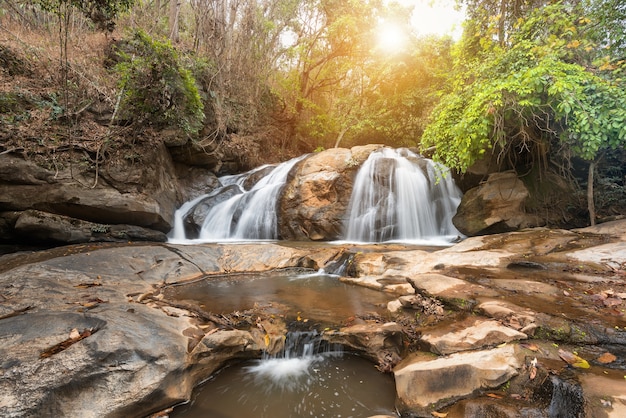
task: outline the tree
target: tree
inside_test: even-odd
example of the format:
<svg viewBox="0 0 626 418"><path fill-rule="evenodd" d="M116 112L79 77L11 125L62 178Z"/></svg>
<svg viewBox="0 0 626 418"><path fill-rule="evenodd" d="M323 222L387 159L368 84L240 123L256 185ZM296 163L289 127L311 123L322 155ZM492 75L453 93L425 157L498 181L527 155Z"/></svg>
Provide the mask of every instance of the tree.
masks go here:
<svg viewBox="0 0 626 418"><path fill-rule="evenodd" d="M551 166L570 167L569 162L574 156L593 163L604 151L626 146L626 94L623 63L611 56L599 56L597 40L601 38L597 22L592 21L583 4L556 3L532 10L513 26L504 44L489 31L476 42L476 22L470 22L471 31L466 32L458 50L455 70L449 83L452 87L434 111L433 123L428 126L422 139L422 147L436 146L435 157L449 166L465 171L488 151L497 152L501 165L523 172L538 164L545 171ZM468 52L477 49L474 59ZM611 33L604 33L604 37L613 37ZM602 3L607 8L611 1Z"/></svg>

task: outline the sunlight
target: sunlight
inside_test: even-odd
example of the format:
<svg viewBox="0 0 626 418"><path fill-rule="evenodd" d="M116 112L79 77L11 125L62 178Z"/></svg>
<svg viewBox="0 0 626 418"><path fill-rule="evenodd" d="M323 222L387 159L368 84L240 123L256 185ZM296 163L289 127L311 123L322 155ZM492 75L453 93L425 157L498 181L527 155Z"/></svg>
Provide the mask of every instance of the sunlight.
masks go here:
<svg viewBox="0 0 626 418"><path fill-rule="evenodd" d="M382 22L378 27L376 32L377 40L377 49L383 53L394 54L404 51L407 45L408 37L407 33L397 26L387 22Z"/></svg>

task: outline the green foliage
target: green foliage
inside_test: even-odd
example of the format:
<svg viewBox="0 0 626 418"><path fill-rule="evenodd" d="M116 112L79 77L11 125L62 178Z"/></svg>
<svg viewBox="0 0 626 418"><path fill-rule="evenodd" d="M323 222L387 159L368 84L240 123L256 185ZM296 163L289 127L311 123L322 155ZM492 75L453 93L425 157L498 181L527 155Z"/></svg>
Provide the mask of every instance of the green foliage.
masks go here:
<svg viewBox="0 0 626 418"><path fill-rule="evenodd" d="M74 7L79 10L96 25L99 29L104 30L112 31L115 25L114 20L122 13L130 9L136 0L36 0L44 10L58 14L62 14L68 5Z"/></svg>
<svg viewBox="0 0 626 418"><path fill-rule="evenodd" d="M154 40L142 31L136 31L124 47L117 50L121 60L113 69L120 75L120 86L122 93L120 112L123 117L134 119L159 127L177 127L188 133L196 133L201 127L204 119L203 104L194 78L190 70L183 67L177 52L170 43Z"/></svg>
<svg viewBox="0 0 626 418"><path fill-rule="evenodd" d="M488 38L482 40L480 53L472 60L462 49L476 48L475 38L465 39L460 45L461 51L456 54L464 60L456 62L455 71L449 83L452 87L434 111L433 123L428 126L422 139L423 147L436 146L436 157L447 165L465 170L488 150L493 149L514 168L521 165L545 161L549 151L558 152L561 158L578 157L593 161L602 150L619 148L626 145L626 93L622 77L614 71L605 71L606 59L598 61L594 55L595 45L592 38L587 35L587 28L594 26L581 9L558 3L540 8L519 21L509 36L508 45L501 46Z"/></svg>

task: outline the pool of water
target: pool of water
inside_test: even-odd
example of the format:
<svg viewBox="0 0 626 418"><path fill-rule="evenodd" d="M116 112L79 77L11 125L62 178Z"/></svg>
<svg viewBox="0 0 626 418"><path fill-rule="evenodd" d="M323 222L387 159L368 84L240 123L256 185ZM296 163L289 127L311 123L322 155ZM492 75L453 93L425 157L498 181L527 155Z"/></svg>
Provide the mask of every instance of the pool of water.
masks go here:
<svg viewBox="0 0 626 418"><path fill-rule="evenodd" d="M322 273L298 270L287 270L248 274L231 274L217 277L213 276L192 282L168 287L164 291L166 299L196 304L206 311L218 314L224 314L253 308L257 305L265 305L276 303L287 308L288 312L280 312L286 315L298 315L302 318L338 324L347 318L370 313L385 314L387 302L391 300L393 296L371 289L343 283L335 276Z"/></svg>
<svg viewBox="0 0 626 418"><path fill-rule="evenodd" d="M247 417L264 418L329 417L338 418L357 417L361 418L376 415L395 415L395 385L392 375L379 372L372 363L353 354L343 353L325 353L291 358L275 358L243 362L225 368L199 387L189 403L176 407L170 416L181 418L238 418Z"/></svg>

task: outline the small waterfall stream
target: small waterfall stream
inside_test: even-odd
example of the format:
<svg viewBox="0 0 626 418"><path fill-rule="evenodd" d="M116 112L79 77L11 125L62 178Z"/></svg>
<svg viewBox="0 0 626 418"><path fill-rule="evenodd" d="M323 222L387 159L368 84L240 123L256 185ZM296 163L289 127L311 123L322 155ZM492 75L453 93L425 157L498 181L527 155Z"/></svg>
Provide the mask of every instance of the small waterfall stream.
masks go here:
<svg viewBox="0 0 626 418"><path fill-rule="evenodd" d="M460 202L462 196L449 171L445 166L424 158L406 149L394 149L384 148L371 154L359 171L355 181L348 211L349 217L347 224L346 241L371 242L425 240L441 238L451 240L461 235L452 223L452 219Z"/></svg>
<svg viewBox="0 0 626 418"><path fill-rule="evenodd" d="M345 223L345 240L353 242L371 242L398 241L441 244L448 243L461 236L452 223L452 219L460 202L461 194L447 168L406 149L383 148L372 153L360 169L355 180ZM221 188L184 204L175 213L174 228L170 235L170 241L186 243L233 240L274 240L279 238L277 212L280 195L293 168L308 155L304 155L273 167L264 166L243 174L220 177ZM187 233L185 221L186 217L194 217L194 224L201 225L193 237Z"/></svg>
<svg viewBox="0 0 626 418"><path fill-rule="evenodd" d="M200 204L212 198L226 195L227 196L211 206L205 216L197 239L201 241L222 240L273 240L278 238L277 207L279 194L286 182L291 169L306 156L299 157L278 165L261 178L247 190L247 182L257 174L266 170L272 166L263 166L243 174L224 176L220 178L222 187L209 194L201 196L184 204L175 212L174 228L169 239L174 242L184 242L188 240L185 232L184 218Z"/></svg>
<svg viewBox="0 0 626 418"><path fill-rule="evenodd" d="M328 347L317 332L289 332L286 336L284 352L280 355L233 365L224 369L197 389L191 402L176 408L170 416L182 418L218 417L225 418L255 417L264 418L287 417L362 417L376 415L395 415L395 387L392 375L381 373L368 361L353 354L345 353L336 347Z"/></svg>

